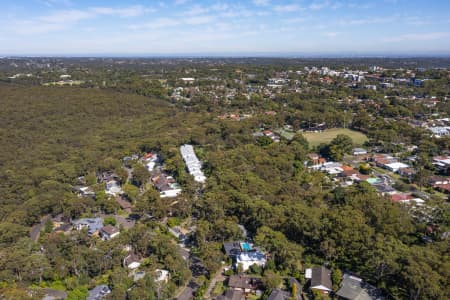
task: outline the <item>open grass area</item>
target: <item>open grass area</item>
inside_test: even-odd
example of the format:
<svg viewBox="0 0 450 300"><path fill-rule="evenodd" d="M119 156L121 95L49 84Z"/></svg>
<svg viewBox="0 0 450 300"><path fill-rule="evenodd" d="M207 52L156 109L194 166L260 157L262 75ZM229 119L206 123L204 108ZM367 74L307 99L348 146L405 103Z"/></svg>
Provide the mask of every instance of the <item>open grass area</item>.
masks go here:
<svg viewBox="0 0 450 300"><path fill-rule="evenodd" d="M339 134L344 134L349 136L352 140L355 145L361 146L364 142L368 140L367 136L363 133L348 129L344 128L331 128L333 129L328 129L321 132L306 132L302 133L304 137L309 141L310 147L314 147L319 145L321 143L328 143L332 140Z"/></svg>

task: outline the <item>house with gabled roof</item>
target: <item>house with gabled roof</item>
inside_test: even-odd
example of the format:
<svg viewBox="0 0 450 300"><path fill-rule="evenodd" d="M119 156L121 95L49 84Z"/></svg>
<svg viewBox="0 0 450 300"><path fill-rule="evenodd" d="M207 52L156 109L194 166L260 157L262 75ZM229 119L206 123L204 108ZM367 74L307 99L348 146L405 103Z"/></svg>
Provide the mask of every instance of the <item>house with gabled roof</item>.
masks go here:
<svg viewBox="0 0 450 300"><path fill-rule="evenodd" d="M106 296L112 292L110 288L106 285L99 285L94 288L95 289L90 290L88 295L87 300L98 300L106 298Z"/></svg>
<svg viewBox="0 0 450 300"><path fill-rule="evenodd" d="M231 289L227 289L225 293L215 298L217 300L244 300L245 298L243 291L239 290Z"/></svg>
<svg viewBox="0 0 450 300"><path fill-rule="evenodd" d="M72 221L72 222L74 229L79 230L79 231L86 228L88 230L88 234L90 235L94 235L98 234L100 230L103 226L103 219L101 218L83 218L85 219L80 219Z"/></svg>
<svg viewBox="0 0 450 300"><path fill-rule="evenodd" d="M380 290L373 286L365 282L360 278L353 276L345 274L339 289L336 293L338 299L355 300L380 300L384 299Z"/></svg>
<svg viewBox="0 0 450 300"><path fill-rule="evenodd" d="M273 289L271 293L268 298L268 300L289 300L291 299L291 295L289 292L281 290L282 289Z"/></svg>
<svg viewBox="0 0 450 300"><path fill-rule="evenodd" d="M311 269L306 269L305 272L305 278L310 280L309 281L309 288L312 290L317 290L325 294L327 294L332 290L331 271L328 269L322 266L318 267L315 267Z"/></svg>
<svg viewBox="0 0 450 300"><path fill-rule="evenodd" d="M242 291L247 294L255 291L262 288L262 282L260 278L256 278L242 275L233 275L229 277L228 282L228 286L233 289Z"/></svg>
<svg viewBox="0 0 450 300"><path fill-rule="evenodd" d="M128 268L129 269L133 270L137 268L141 265L141 260L140 258L135 252L131 251L127 253L123 260L123 266Z"/></svg>
<svg viewBox="0 0 450 300"><path fill-rule="evenodd" d="M123 197L120 196L115 198L116 202L118 203L122 210L123 210L128 213L131 213L132 211L132 204L128 201L123 198Z"/></svg>
<svg viewBox="0 0 450 300"><path fill-rule="evenodd" d="M120 234L120 230L116 227L113 226L109 224L100 229L100 234L103 240L109 240L119 235Z"/></svg>

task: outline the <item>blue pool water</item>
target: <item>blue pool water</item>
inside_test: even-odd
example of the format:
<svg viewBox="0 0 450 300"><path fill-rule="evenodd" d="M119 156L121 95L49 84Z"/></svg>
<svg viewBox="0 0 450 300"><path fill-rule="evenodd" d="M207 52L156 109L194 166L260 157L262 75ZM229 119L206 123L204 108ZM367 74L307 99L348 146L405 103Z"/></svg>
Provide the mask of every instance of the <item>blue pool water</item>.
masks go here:
<svg viewBox="0 0 450 300"><path fill-rule="evenodd" d="M241 243L240 245L242 250L245 251L251 251L252 248L251 247L249 244L244 242L245 243Z"/></svg>

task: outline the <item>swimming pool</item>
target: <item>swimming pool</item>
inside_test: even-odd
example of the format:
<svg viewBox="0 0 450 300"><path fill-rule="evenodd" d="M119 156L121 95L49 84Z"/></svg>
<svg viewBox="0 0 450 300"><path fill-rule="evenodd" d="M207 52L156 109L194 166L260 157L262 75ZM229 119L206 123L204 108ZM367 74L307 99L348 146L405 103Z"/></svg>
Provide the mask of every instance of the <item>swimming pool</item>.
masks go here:
<svg viewBox="0 0 450 300"><path fill-rule="evenodd" d="M243 242L244 243L240 243L240 248L241 246L242 251L251 251L252 249L252 248L249 243Z"/></svg>

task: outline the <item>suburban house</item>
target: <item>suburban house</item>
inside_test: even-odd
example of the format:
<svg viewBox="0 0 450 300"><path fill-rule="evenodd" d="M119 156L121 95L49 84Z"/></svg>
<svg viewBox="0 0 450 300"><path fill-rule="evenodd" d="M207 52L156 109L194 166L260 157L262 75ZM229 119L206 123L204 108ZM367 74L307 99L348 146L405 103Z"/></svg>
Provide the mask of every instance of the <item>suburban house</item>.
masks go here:
<svg viewBox="0 0 450 300"><path fill-rule="evenodd" d="M282 289L273 289L271 293L268 298L268 300L289 300L291 299L291 295L289 292L281 290Z"/></svg>
<svg viewBox="0 0 450 300"><path fill-rule="evenodd" d="M159 173L151 178L151 180L156 189L160 192L160 197L164 198L167 197L175 197L180 194L182 190L178 183L177 184L174 178L163 173Z"/></svg>
<svg viewBox="0 0 450 300"><path fill-rule="evenodd" d="M68 297L68 293L65 291L63 291L47 288L43 289L42 288L43 295L44 293L42 300L63 300L67 298Z"/></svg>
<svg viewBox="0 0 450 300"><path fill-rule="evenodd" d="M438 170L442 170L442 171L446 170L450 168L450 156L437 156L433 157L433 165L435 165Z"/></svg>
<svg viewBox="0 0 450 300"><path fill-rule="evenodd" d="M320 170L329 174L330 175L336 175L341 173L342 171L343 173L342 164L338 162L327 162L325 163L319 167L319 171Z"/></svg>
<svg viewBox="0 0 450 300"><path fill-rule="evenodd" d="M131 274L133 277L133 281L135 282L140 280L144 278L146 274L146 272L144 271L135 271Z"/></svg>
<svg viewBox="0 0 450 300"><path fill-rule="evenodd" d="M409 168L409 165L400 162L395 158L389 155L385 154L377 154L372 156L371 160L378 166L393 172L398 172L400 169Z"/></svg>
<svg viewBox="0 0 450 300"><path fill-rule="evenodd" d="M118 182L119 181L113 180L109 180L111 181L107 181L106 184L105 192L107 195L116 196L123 194L123 191L120 186Z"/></svg>
<svg viewBox="0 0 450 300"><path fill-rule="evenodd" d="M383 195L392 195L397 193L397 191L395 189L388 185L383 183L377 183L372 185L377 191L379 193Z"/></svg>
<svg viewBox="0 0 450 300"><path fill-rule="evenodd" d="M131 213L132 211L132 204L128 201L123 198L123 197L120 196L115 198L116 202L118 203L122 210L123 210L128 213Z"/></svg>
<svg viewBox="0 0 450 300"><path fill-rule="evenodd" d="M61 233L65 234L72 230L74 226L67 221L70 221L61 214L59 214L52 218L51 219L53 231L53 232L57 233Z"/></svg>
<svg viewBox="0 0 450 300"><path fill-rule="evenodd" d="M234 242L224 242L223 244L223 248L227 256L231 258L234 258L241 253L242 249L241 248L241 242L237 241L232 241Z"/></svg>
<svg viewBox="0 0 450 300"><path fill-rule="evenodd" d="M338 299L357 300L380 300L384 299L380 290L373 286L365 282L360 278L352 276L346 274L341 282L340 287L336 294L338 297Z"/></svg>
<svg viewBox="0 0 450 300"><path fill-rule="evenodd" d="M180 80L186 83L193 83L195 80L195 78L187 77L183 77L185 78L180 78Z"/></svg>
<svg viewBox="0 0 450 300"><path fill-rule="evenodd" d="M95 193L92 189L92 188L85 186L74 186L73 188L76 193L77 193L78 197L90 197L94 198L95 197Z"/></svg>
<svg viewBox="0 0 450 300"><path fill-rule="evenodd" d="M256 278L240 275L233 275L229 277L228 281L228 285L230 288L244 292L246 294L252 293L262 289L262 283L260 278Z"/></svg>
<svg viewBox="0 0 450 300"><path fill-rule="evenodd" d="M100 230L100 234L103 240L109 240L119 235L120 234L120 230L116 227L113 226L109 224L108 225L101 228Z"/></svg>
<svg viewBox="0 0 450 300"><path fill-rule="evenodd" d="M240 265L242 266L243 270L243 271L247 271L252 265L257 265L263 267L266 263L267 262L266 258L264 254L258 251L254 251L250 252L243 252L239 254L236 258L236 267Z"/></svg>
<svg viewBox="0 0 450 300"><path fill-rule="evenodd" d="M98 300L106 298L107 295L111 293L111 289L106 285L99 285L94 288L95 289L90 290L87 298L85 299L90 300Z"/></svg>
<svg viewBox="0 0 450 300"><path fill-rule="evenodd" d="M73 225L69 223L55 222L53 224L53 233L60 233L67 234L73 229Z"/></svg>
<svg viewBox="0 0 450 300"><path fill-rule="evenodd" d="M86 218L82 219L76 220L72 222L74 229L78 230L79 231L84 229L87 228L89 236L90 235L97 235L102 227L103 227L103 219L101 218Z"/></svg>
<svg viewBox="0 0 450 300"><path fill-rule="evenodd" d="M193 176L195 181L200 183L204 183L206 181L206 177L204 175L201 169L201 163L198 159L194 151L194 149L192 145L191 145L185 144L187 145L182 145L180 148L181 155L187 166L189 173Z"/></svg>
<svg viewBox="0 0 450 300"><path fill-rule="evenodd" d="M439 190L445 193L450 193L450 183L447 184L435 185L434 184L434 188Z"/></svg>
<svg viewBox="0 0 450 300"><path fill-rule="evenodd" d="M450 183L450 179L439 176L433 176L428 179L428 184L432 186L439 185L443 185L448 184Z"/></svg>
<svg viewBox="0 0 450 300"><path fill-rule="evenodd" d="M141 260L138 255L131 251L130 251L125 257L123 260L123 266L133 270L137 268L141 265Z"/></svg>
<svg viewBox="0 0 450 300"><path fill-rule="evenodd" d="M154 169L158 161L158 155L154 153L148 153L144 155L142 159L144 164L150 173Z"/></svg>
<svg viewBox="0 0 450 300"><path fill-rule="evenodd" d="M416 173L414 169L410 168L401 168L398 170L398 174L408 179L412 179L413 177Z"/></svg>
<svg viewBox="0 0 450 300"><path fill-rule="evenodd" d="M168 283L170 278L170 274L168 270L160 269L156 269L155 272L155 282L161 282Z"/></svg>
<svg viewBox="0 0 450 300"><path fill-rule="evenodd" d="M263 135L272 139L272 141L276 142L280 142L280 136L279 136L276 134L271 130L263 130Z"/></svg>
<svg viewBox="0 0 450 300"><path fill-rule="evenodd" d="M309 153L308 156L309 161L311 162L312 166L318 166L323 165L326 161L326 159L321 157L320 156L319 154L315 153ZM309 162L305 162L306 164Z"/></svg>
<svg viewBox="0 0 450 300"><path fill-rule="evenodd" d="M240 290L231 289L227 289L225 293L215 298L217 300L244 300L245 298L244 292Z"/></svg>
<svg viewBox="0 0 450 300"><path fill-rule="evenodd" d="M354 148L352 151L353 155L357 156L360 155L367 155L368 153L366 149L360 148Z"/></svg>
<svg viewBox="0 0 450 300"><path fill-rule="evenodd" d="M232 241L234 242L226 242L223 244L223 248L228 257L230 257L233 261L233 265L236 269L241 264L243 271L247 271L252 265L264 266L267 262L266 255L256 248L253 248L251 244L244 242Z"/></svg>
<svg viewBox="0 0 450 300"><path fill-rule="evenodd" d="M105 183L109 181L118 181L119 179L119 178L114 172L108 171L110 172L106 172L98 173L97 176L97 181L100 183Z"/></svg>
<svg viewBox="0 0 450 300"><path fill-rule="evenodd" d="M393 163L388 163L383 165L383 169L384 168L390 171L394 172L398 172L400 169L409 168L409 165L399 162L391 162Z"/></svg>
<svg viewBox="0 0 450 300"><path fill-rule="evenodd" d="M392 202L399 203L409 204L411 203L421 206L419 205L423 205L425 202L424 200L413 196L412 194L406 193L397 193L389 196Z"/></svg>
<svg viewBox="0 0 450 300"><path fill-rule="evenodd" d="M309 281L309 288L312 290L317 290L325 294L327 294L332 290L331 271L328 269L322 266L318 267L315 267L311 269L306 269L305 272L305 278L310 280Z"/></svg>
<svg viewBox="0 0 450 300"><path fill-rule="evenodd" d="M397 160L393 157L387 154L376 154L371 157L371 161L375 163L378 167L383 167L384 165L397 162Z"/></svg>

